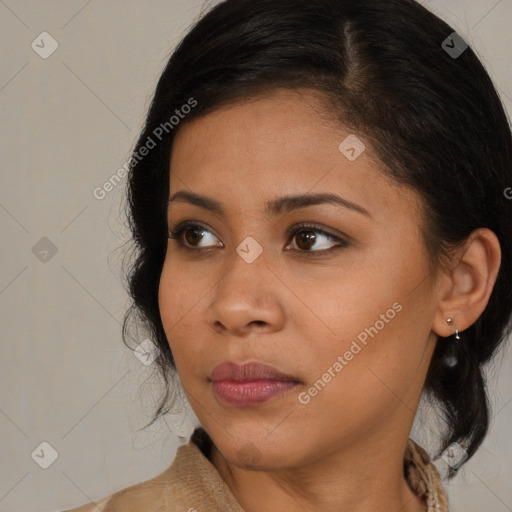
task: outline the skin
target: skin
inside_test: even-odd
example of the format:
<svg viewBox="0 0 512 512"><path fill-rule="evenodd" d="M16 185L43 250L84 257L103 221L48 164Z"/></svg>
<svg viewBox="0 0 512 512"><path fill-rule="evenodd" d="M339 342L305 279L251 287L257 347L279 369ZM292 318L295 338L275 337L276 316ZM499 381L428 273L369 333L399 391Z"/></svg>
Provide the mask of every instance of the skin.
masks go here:
<svg viewBox="0 0 512 512"><path fill-rule="evenodd" d="M422 234L422 203L417 193L388 179L364 135L357 134L367 149L354 161L349 161L337 147L352 132L328 119L315 92L276 90L272 94L220 109L183 125L176 135L170 165L170 194L185 190L217 199L226 211L224 216L178 200L169 206L168 223L171 228L187 220L201 223L200 238L182 237L190 252L170 238L159 289L159 303L163 323L184 389L198 419L216 444L210 458L245 511L379 511L424 512L428 508L412 492L403 476L403 456L438 336L445 337L469 327L485 308L499 269L500 249L495 234L480 228L453 255L449 269L432 274ZM299 379L300 386L257 407L224 406L213 393L207 376L217 364L227 360L240 364L258 360ZM374 324L397 302L403 307L364 347L306 404L299 403L299 393L308 391L348 349L360 333ZM266 201L290 194L333 192L368 210L369 216L335 204L312 205L273 217L263 212ZM306 232L317 236L308 246L298 234L287 237L285 230L300 223L315 223L348 243L332 252L324 251L340 243L306 227ZM241 258L235 249L250 235L264 250L252 264Z"/></svg>

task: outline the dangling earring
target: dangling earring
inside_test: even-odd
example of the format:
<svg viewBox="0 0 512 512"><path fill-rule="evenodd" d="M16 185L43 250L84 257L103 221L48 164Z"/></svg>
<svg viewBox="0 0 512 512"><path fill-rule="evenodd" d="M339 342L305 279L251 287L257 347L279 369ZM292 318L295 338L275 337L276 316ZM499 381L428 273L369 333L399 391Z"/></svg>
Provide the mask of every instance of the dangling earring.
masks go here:
<svg viewBox="0 0 512 512"><path fill-rule="evenodd" d="M447 322L450 327L453 323L453 319L450 317L446 319ZM455 339L460 340L459 332L456 328L455 331Z"/></svg>

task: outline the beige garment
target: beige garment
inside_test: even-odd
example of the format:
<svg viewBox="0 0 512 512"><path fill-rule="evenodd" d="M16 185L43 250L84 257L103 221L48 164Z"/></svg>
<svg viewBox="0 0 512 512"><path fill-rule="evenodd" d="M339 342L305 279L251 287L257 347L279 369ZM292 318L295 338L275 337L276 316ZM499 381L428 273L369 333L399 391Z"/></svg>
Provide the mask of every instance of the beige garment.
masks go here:
<svg viewBox="0 0 512 512"><path fill-rule="evenodd" d="M114 493L95 503L89 503L78 508L67 510L62 512L244 512L219 473L204 454L208 452L211 441L202 429L197 429L188 444L180 446L170 467L156 477ZM438 471L430 461L428 454L410 438L407 444L404 460L404 473L412 490L426 501L429 512L448 512L447 500Z"/></svg>

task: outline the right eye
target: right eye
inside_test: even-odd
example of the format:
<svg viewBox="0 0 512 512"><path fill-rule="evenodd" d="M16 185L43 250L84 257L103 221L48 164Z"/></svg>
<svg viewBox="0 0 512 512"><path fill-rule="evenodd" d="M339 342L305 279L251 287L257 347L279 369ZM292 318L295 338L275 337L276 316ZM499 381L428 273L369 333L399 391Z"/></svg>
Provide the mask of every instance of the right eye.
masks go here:
<svg viewBox="0 0 512 512"><path fill-rule="evenodd" d="M191 222L184 222L169 230L169 239L176 240L179 246L188 250L195 250L203 248L198 246L195 244L205 238L204 233L209 233L211 237L216 238L207 228L199 224Z"/></svg>

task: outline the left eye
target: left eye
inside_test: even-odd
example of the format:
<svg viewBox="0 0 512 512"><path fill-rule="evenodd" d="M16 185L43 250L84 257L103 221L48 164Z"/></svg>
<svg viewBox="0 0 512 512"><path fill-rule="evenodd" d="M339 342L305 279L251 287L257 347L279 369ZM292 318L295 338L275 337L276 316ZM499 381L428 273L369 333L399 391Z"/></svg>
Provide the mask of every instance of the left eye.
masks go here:
<svg viewBox="0 0 512 512"><path fill-rule="evenodd" d="M348 243L339 237L336 236L325 231L318 226L304 225L298 228L295 228L289 232L293 240L298 239L296 244L302 252L315 252L332 250L333 249L345 247ZM310 251L311 247L317 243L322 240L324 241L316 251ZM329 243L326 244L325 240L335 241L334 246L328 247Z"/></svg>
<svg viewBox="0 0 512 512"><path fill-rule="evenodd" d="M294 244L299 252L314 252L329 251L338 248L342 248L348 245L346 241L339 237L324 231L320 226L314 225L302 225L288 230L287 235L294 241L298 241ZM211 237L216 238L209 230L201 225L193 223L182 223L175 228L169 230L169 239L177 240L178 245L183 248L189 250L195 250L204 248L208 248L211 246L201 247L197 246L195 242L200 242L206 238L202 233L209 233ZM316 245L317 249L313 251L310 249ZM329 244L329 241L334 243Z"/></svg>

